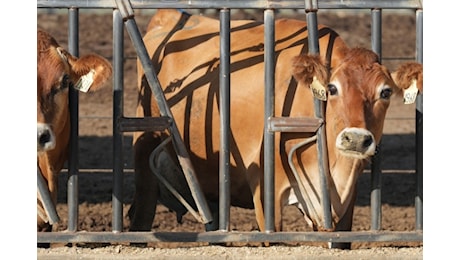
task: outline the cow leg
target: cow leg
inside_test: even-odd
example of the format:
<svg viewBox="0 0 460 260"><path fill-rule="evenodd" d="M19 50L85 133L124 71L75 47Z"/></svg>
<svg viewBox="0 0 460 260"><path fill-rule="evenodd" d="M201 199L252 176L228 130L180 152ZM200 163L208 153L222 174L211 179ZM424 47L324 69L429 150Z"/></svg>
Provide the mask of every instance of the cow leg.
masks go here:
<svg viewBox="0 0 460 260"><path fill-rule="evenodd" d="M265 219L264 214L263 201L260 186L258 186L253 192L253 200L255 213L256 221L258 225L260 231L265 231Z"/></svg>
<svg viewBox="0 0 460 260"><path fill-rule="evenodd" d="M155 138L151 135L147 134L142 134L136 141L134 145L134 157L135 179L135 185L136 189L133 201L128 213L130 220L130 231L150 231L151 229L155 214L157 203L159 196L159 189L158 180L150 170L149 161L149 157L152 151L160 142L160 138Z"/></svg>
<svg viewBox="0 0 460 260"><path fill-rule="evenodd" d="M357 189L354 190L353 196L346 212L337 225L335 231L351 231L352 227L353 218L354 206L357 194ZM333 243L329 242L328 244L329 248L346 249L351 249L351 243Z"/></svg>

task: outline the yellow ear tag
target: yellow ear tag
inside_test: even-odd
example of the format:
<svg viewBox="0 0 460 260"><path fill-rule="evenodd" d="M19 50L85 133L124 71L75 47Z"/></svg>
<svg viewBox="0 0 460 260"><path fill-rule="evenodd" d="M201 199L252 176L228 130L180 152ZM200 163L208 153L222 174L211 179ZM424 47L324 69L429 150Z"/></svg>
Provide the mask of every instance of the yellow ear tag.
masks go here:
<svg viewBox="0 0 460 260"><path fill-rule="evenodd" d="M314 96L315 97L320 100L326 101L327 100L326 89L315 76L314 76L310 87Z"/></svg>
<svg viewBox="0 0 460 260"><path fill-rule="evenodd" d="M88 92L88 91L91 86L93 82L93 79L95 72L92 68L87 74L82 76L75 85L75 89L77 89L80 91L85 93Z"/></svg>
<svg viewBox="0 0 460 260"><path fill-rule="evenodd" d="M414 78L409 88L405 89L403 95L403 100L404 104L411 104L415 102L418 93L418 89L416 85L417 82Z"/></svg>

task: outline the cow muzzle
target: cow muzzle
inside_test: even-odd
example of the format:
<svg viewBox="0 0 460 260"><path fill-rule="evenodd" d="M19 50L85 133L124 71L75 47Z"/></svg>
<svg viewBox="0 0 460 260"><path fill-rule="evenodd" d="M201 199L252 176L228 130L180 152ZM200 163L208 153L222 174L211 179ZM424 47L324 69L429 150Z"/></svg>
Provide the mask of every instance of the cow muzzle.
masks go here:
<svg viewBox="0 0 460 260"><path fill-rule="evenodd" d="M54 148L56 144L54 133L48 124L38 123L37 124L37 152L42 152L50 150Z"/></svg>
<svg viewBox="0 0 460 260"><path fill-rule="evenodd" d="M375 154L376 146L375 139L372 133L366 129L358 128L346 128L341 131L336 140L336 146L340 153L345 156L360 159L365 159L370 157Z"/></svg>

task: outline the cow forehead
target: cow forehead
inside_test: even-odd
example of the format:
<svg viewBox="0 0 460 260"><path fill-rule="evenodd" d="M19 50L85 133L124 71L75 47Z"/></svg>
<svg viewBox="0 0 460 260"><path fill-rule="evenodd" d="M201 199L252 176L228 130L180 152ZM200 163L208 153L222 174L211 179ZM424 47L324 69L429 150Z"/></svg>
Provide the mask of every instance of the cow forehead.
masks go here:
<svg viewBox="0 0 460 260"><path fill-rule="evenodd" d="M363 97L363 98L374 99L377 91L385 85L393 88L395 84L392 80L389 72L386 67L380 64L378 58L377 54L369 50L360 48L356 48L351 50L340 65L333 69L331 76L331 82L339 82L343 91L350 91L353 89L361 92Z"/></svg>

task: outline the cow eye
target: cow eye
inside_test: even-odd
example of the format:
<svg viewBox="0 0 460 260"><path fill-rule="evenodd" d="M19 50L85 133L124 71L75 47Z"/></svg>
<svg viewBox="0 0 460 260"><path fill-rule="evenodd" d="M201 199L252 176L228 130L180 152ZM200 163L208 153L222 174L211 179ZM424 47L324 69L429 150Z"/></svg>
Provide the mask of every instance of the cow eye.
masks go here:
<svg viewBox="0 0 460 260"><path fill-rule="evenodd" d="M384 99L388 99L390 98L392 94L392 90L390 88L387 88L383 89L380 93L380 98Z"/></svg>
<svg viewBox="0 0 460 260"><path fill-rule="evenodd" d="M337 95L338 91L336 86L333 84L328 84L327 87L330 95Z"/></svg>
<svg viewBox="0 0 460 260"><path fill-rule="evenodd" d="M62 76L61 84L60 88L63 89L69 88L70 87L70 83L71 83L69 75L65 74L64 74L63 78Z"/></svg>

